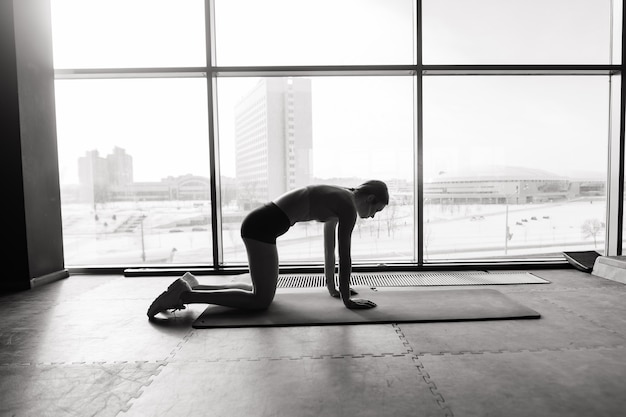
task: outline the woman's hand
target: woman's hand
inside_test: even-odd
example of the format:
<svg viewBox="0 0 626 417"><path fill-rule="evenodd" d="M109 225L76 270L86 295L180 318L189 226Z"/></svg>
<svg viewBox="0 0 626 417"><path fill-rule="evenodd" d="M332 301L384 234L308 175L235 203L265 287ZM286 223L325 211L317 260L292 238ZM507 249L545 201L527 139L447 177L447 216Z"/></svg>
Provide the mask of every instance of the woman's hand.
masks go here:
<svg viewBox="0 0 626 417"><path fill-rule="evenodd" d="M356 298L358 299L352 299L344 300L344 304L347 308L352 309L367 309L376 307L375 303L369 300L364 299L360 299Z"/></svg>

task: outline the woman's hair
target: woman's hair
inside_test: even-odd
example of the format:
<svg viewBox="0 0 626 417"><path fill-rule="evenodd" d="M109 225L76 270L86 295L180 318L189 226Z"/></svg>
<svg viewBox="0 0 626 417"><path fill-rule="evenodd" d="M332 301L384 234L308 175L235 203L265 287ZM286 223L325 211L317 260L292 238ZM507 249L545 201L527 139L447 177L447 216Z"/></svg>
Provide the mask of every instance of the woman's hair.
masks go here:
<svg viewBox="0 0 626 417"><path fill-rule="evenodd" d="M370 195L374 195L376 202L381 202L388 206L389 202L389 195L387 186L384 182L377 180L369 180L355 188L355 193L359 194Z"/></svg>

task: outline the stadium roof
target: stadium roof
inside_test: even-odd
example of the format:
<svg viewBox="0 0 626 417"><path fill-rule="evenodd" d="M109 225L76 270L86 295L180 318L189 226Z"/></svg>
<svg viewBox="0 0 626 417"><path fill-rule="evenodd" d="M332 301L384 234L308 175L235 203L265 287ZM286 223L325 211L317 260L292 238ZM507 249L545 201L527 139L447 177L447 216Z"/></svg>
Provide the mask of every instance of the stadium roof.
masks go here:
<svg viewBox="0 0 626 417"><path fill-rule="evenodd" d="M570 178L552 173L544 170L513 166L501 166L496 165L482 168L471 168L450 172L441 172L433 177L428 183L437 183L477 181L564 181Z"/></svg>

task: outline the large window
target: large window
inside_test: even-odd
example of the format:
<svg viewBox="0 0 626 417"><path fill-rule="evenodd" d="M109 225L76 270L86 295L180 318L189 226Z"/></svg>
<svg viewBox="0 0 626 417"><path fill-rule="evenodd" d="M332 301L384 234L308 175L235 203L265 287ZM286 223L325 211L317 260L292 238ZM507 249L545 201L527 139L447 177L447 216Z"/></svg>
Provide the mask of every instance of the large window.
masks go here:
<svg viewBox="0 0 626 417"><path fill-rule="evenodd" d="M132 68L205 66L206 61L204 6L203 0L52 0L54 62L56 68Z"/></svg>
<svg viewBox="0 0 626 417"><path fill-rule="evenodd" d="M220 111L219 123L224 259L227 264L245 261L246 255L239 233L241 221L246 212L291 189L315 183L323 183L353 187L368 179L383 179L392 190L390 206L373 220L359 220L355 229L352 253L355 260L413 260L415 241L414 228L413 173L413 78L408 76L382 77L306 77L232 78L220 79L217 87L218 107ZM323 228L321 223L299 223L277 242L282 261L301 262L321 261L323 257Z"/></svg>
<svg viewBox="0 0 626 417"><path fill-rule="evenodd" d="M423 0L423 63L428 64L510 64L514 65L527 64L606 64L619 62L621 49L620 36L621 14L621 1L601 0Z"/></svg>
<svg viewBox="0 0 626 417"><path fill-rule="evenodd" d="M215 11L216 64L221 66L296 65L338 65L413 64L415 53L414 0L408 0L266 0L262 1L248 0L215 0Z"/></svg>
<svg viewBox="0 0 626 417"><path fill-rule="evenodd" d="M607 168L609 77L531 76L424 77L424 254L426 259L483 258L509 256L554 256L565 250L603 250L606 212L605 179Z"/></svg>
<svg viewBox="0 0 626 417"><path fill-rule="evenodd" d="M388 182L391 204L373 220L358 221L353 234L353 260L363 264L424 264L562 259L562 251L591 250L613 254L621 247L623 178L614 169L623 162L620 98L622 1L613 0L215 0L52 0L57 120L65 254L67 267L173 265L220 267L245 266L247 258L239 232L245 213L296 187L322 182L351 187L371 178ZM282 264L319 266L323 258L321 223L299 223L277 242Z"/></svg>
<svg viewBox="0 0 626 417"><path fill-rule="evenodd" d="M60 175L62 186L62 208L65 258L68 265L123 264L211 262L211 224L206 79L159 78L155 79L102 79L58 80L55 84Z"/></svg>

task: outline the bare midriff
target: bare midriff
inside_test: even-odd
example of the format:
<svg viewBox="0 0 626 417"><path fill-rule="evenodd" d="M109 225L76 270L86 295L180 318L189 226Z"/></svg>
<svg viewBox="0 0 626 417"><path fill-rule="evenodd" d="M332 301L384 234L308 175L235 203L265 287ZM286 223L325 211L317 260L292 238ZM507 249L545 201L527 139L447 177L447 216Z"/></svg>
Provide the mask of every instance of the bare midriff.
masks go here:
<svg viewBox="0 0 626 417"><path fill-rule="evenodd" d="M349 190L341 187L325 185L312 185L287 192L273 201L288 217L292 226L298 222L310 221L312 220L324 222L336 217L341 214L337 212L339 206L345 207L345 204L338 204L338 201L351 201L353 205L352 194Z"/></svg>
<svg viewBox="0 0 626 417"><path fill-rule="evenodd" d="M285 193L273 201L288 217L292 226L298 222L313 220L310 217L310 187L305 187Z"/></svg>

